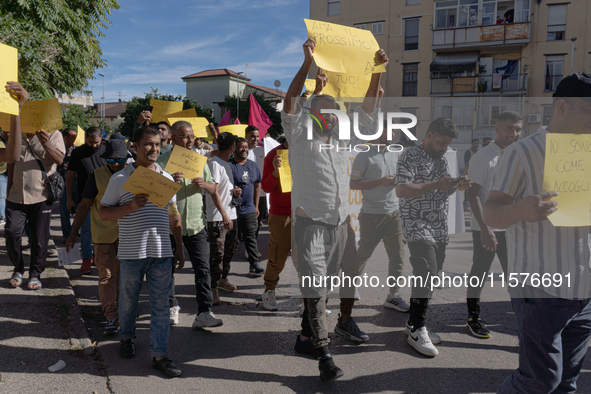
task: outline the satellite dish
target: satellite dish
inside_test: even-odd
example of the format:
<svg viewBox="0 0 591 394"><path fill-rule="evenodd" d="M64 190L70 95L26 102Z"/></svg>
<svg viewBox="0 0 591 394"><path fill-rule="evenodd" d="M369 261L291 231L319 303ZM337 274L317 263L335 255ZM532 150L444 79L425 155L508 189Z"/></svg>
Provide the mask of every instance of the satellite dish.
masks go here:
<svg viewBox="0 0 591 394"><path fill-rule="evenodd" d="M274 86L277 88L279 88L281 86L281 82L279 80L275 80L274 82Z"/></svg>

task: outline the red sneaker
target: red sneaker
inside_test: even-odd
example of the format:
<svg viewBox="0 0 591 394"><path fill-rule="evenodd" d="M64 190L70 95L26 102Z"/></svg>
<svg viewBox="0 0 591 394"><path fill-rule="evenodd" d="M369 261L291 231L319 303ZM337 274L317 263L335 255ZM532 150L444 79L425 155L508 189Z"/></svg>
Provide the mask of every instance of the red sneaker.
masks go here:
<svg viewBox="0 0 591 394"><path fill-rule="evenodd" d="M85 275L87 274L91 274L92 270L92 264L91 260L87 258L88 259L84 259L81 268L80 266L80 270L81 274Z"/></svg>

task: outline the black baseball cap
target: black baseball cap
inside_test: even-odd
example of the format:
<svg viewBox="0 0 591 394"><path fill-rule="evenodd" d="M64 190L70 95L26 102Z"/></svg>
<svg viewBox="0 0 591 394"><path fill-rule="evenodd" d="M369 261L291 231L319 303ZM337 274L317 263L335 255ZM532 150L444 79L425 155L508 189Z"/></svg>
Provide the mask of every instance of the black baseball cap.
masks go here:
<svg viewBox="0 0 591 394"><path fill-rule="evenodd" d="M230 148L235 142L238 137L235 135L228 132L223 132L218 135L217 139L218 145L218 149L221 150L226 150Z"/></svg>
<svg viewBox="0 0 591 394"><path fill-rule="evenodd" d="M124 140L118 139L113 140L106 141L106 147L105 152L100 156L103 158L128 158L128 153L127 144Z"/></svg>
<svg viewBox="0 0 591 394"><path fill-rule="evenodd" d="M576 73L563 78L559 83L553 96L555 98L566 98L571 97L580 98L591 103L591 75L587 73Z"/></svg>

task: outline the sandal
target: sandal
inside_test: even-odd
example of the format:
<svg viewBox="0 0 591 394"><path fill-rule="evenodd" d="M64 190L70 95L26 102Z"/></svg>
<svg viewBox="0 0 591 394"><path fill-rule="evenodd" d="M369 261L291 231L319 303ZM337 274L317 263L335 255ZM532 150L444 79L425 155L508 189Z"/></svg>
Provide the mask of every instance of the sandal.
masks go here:
<svg viewBox="0 0 591 394"><path fill-rule="evenodd" d="M42 285L39 279L37 278L31 278L28 283L27 288L27 289L32 290L37 290L42 288Z"/></svg>
<svg viewBox="0 0 591 394"><path fill-rule="evenodd" d="M15 288L19 287L22 283L23 280L22 275L22 274L18 272L14 272L11 278L9 283L11 287ZM15 285L11 282L16 281Z"/></svg>

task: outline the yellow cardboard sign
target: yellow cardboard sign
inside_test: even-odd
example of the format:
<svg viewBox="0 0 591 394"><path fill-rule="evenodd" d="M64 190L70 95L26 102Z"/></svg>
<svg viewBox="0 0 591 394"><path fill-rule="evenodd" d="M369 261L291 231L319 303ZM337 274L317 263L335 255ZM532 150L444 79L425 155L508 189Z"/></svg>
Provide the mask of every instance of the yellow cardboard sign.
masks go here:
<svg viewBox="0 0 591 394"><path fill-rule="evenodd" d="M281 167L278 167L280 184L282 189L282 193L287 193L292 191L292 181L291 170L289 162L289 158L288 154L289 150L285 149L278 149L277 152L278 155L281 156Z"/></svg>
<svg viewBox="0 0 591 394"><path fill-rule="evenodd" d="M591 135L583 134L559 134L547 133L543 191L557 191L560 195L552 199L558 201L558 210L549 216L551 223L557 227L578 227L591 225Z"/></svg>
<svg viewBox="0 0 591 394"><path fill-rule="evenodd" d="M194 178L201 177L208 158L204 156L185 148L175 145L170 156L165 168L168 173L184 172L183 177L190 180Z"/></svg>
<svg viewBox="0 0 591 394"><path fill-rule="evenodd" d="M85 142L85 132L78 124L77 129L77 136L75 142L74 140L74 145L77 146L82 146Z"/></svg>
<svg viewBox="0 0 591 394"><path fill-rule="evenodd" d="M149 105L153 107L151 123L157 123L161 121L165 121L167 115L182 111L183 106L182 102L169 101L161 100L151 99Z"/></svg>
<svg viewBox="0 0 591 394"><path fill-rule="evenodd" d="M245 130L247 126L248 125L226 125L228 126L223 126L219 127L219 133L228 132L235 135L239 137L245 138Z"/></svg>
<svg viewBox="0 0 591 394"><path fill-rule="evenodd" d="M11 96L5 87L8 81L18 81L18 50L10 46L4 44L0 44L0 60L1 58L0 67L0 112L12 115L19 116L19 104L17 100Z"/></svg>
<svg viewBox="0 0 591 394"><path fill-rule="evenodd" d="M178 112L173 113L166 115L166 120L171 126L174 122L170 122L169 118L180 118L197 117L197 114L195 108L192 108Z"/></svg>
<svg viewBox="0 0 591 394"><path fill-rule="evenodd" d="M362 102L366 94L370 84L371 78L371 74L352 74L338 73L322 70L328 76L328 82L323 90L323 94L326 94L336 98L347 98L347 102Z"/></svg>
<svg viewBox="0 0 591 394"><path fill-rule="evenodd" d="M316 63L320 68L340 73L363 74L369 74L382 72L386 72L385 66L377 62L376 52L380 49L378 44L371 31L320 21L304 19L307 27L309 38L315 40L316 44L314 52L314 59Z"/></svg>
<svg viewBox="0 0 591 394"><path fill-rule="evenodd" d="M168 117L167 119L171 126L178 121L185 121L191 124L195 138L207 138L208 136L207 128L210 122L207 118L201 117Z"/></svg>
<svg viewBox="0 0 591 394"><path fill-rule="evenodd" d="M161 174L144 167L139 166L131 175L125 183L122 188L127 191L136 195L141 194L148 194L149 196L148 200L154 204L161 208L165 208L175 194L181 189L181 185L173 181Z"/></svg>
<svg viewBox="0 0 591 394"><path fill-rule="evenodd" d="M314 79L306 79L305 84L305 88L307 93L311 94L314 92L316 85L316 80Z"/></svg>
<svg viewBox="0 0 591 394"><path fill-rule="evenodd" d="M27 101L22 108L20 117L21 121L21 132L31 134L42 129L50 133L63 128L61 113L57 97L56 99L33 101Z"/></svg>

